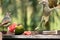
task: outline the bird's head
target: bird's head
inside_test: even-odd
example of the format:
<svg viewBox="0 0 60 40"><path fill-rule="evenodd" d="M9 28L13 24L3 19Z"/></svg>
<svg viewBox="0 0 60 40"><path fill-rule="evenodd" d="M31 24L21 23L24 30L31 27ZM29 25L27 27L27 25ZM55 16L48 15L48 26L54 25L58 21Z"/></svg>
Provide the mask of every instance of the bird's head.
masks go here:
<svg viewBox="0 0 60 40"><path fill-rule="evenodd" d="M41 3L44 7L49 4L48 1L49 0L41 0L43 1L39 2L40 5Z"/></svg>
<svg viewBox="0 0 60 40"><path fill-rule="evenodd" d="M8 12L4 15L7 16L11 16L11 13Z"/></svg>
<svg viewBox="0 0 60 40"><path fill-rule="evenodd" d="M46 4L47 4L44 0L42 4L43 4L44 7Z"/></svg>

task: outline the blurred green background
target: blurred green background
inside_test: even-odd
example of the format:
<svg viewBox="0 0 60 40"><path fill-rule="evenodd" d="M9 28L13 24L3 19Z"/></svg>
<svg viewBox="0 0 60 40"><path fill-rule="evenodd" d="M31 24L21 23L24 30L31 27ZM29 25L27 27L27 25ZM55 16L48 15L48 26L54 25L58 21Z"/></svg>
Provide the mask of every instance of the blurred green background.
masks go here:
<svg viewBox="0 0 60 40"><path fill-rule="evenodd" d="M0 23L2 20L6 12L8 11L10 11L11 14L12 21L11 21L13 23L13 22L20 23L20 24L23 24L25 28L25 30L34 30L39 25L41 19L41 15L43 11L43 6L38 4L38 1L41 1L41 0L0 0ZM51 21L49 21L50 24L47 29L49 28L50 30L60 30L60 9L56 9L57 12L58 12L56 16L56 12L55 11L50 12L52 13L50 17ZM41 29L41 27L39 26L39 29ZM53 23L52 21L54 21ZM59 2L59 1L58 1ZM58 15L58 16L57 16ZM1 28L0 28L1 29ZM43 28L42 29L43 29Z"/></svg>

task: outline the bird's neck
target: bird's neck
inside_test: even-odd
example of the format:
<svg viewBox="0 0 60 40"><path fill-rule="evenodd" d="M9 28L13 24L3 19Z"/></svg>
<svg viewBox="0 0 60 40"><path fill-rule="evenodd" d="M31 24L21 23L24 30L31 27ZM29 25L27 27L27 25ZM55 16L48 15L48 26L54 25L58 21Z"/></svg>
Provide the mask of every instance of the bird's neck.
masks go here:
<svg viewBox="0 0 60 40"><path fill-rule="evenodd" d="M9 15L5 15L5 17L11 17Z"/></svg>
<svg viewBox="0 0 60 40"><path fill-rule="evenodd" d="M5 16L6 17L10 17L10 16L7 12Z"/></svg>
<svg viewBox="0 0 60 40"><path fill-rule="evenodd" d="M43 5L43 8L49 8L48 4L47 3L44 7Z"/></svg>

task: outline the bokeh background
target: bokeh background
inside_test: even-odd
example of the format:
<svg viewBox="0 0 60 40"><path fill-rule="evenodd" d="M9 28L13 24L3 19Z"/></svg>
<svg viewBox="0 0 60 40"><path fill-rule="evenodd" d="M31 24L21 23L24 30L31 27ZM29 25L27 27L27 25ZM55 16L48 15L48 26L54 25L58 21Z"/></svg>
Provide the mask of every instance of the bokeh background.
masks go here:
<svg viewBox="0 0 60 40"><path fill-rule="evenodd" d="M13 20L11 21L13 23L14 22L18 23L18 24L23 24L25 28L25 30L34 30L39 24L41 19L41 15L43 11L43 6L41 4L38 4L39 2L37 2L42 0L0 0L0 23L2 20L6 12L8 12L9 11L11 13L11 19ZM51 12L52 14L51 14L50 19L52 20L49 22L50 24L47 29L49 28L50 30L60 30L60 9L56 9L56 10L58 13L56 14L56 12L54 11ZM59 2L60 0L58 0L57 4L59 4ZM39 25L39 29L41 29ZM53 23L52 21L54 21ZM57 16L58 15L58 16ZM1 29L1 28L0 29ZM43 28L42 28L43 29Z"/></svg>

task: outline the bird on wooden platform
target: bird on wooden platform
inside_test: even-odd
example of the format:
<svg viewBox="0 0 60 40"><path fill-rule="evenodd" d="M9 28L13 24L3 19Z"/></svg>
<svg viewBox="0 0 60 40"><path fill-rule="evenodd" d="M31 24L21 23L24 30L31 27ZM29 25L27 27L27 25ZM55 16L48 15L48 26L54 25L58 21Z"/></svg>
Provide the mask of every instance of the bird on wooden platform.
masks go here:
<svg viewBox="0 0 60 40"><path fill-rule="evenodd" d="M10 13L6 13L6 14L2 20L2 23L1 21L0 26L9 24L10 22L11 24L11 20Z"/></svg>
<svg viewBox="0 0 60 40"><path fill-rule="evenodd" d="M0 27L4 27L3 28L2 32L6 31L3 29L6 28L11 24L11 20L10 13L7 12L2 20L1 24L0 22Z"/></svg>
<svg viewBox="0 0 60 40"><path fill-rule="evenodd" d="M57 13L56 8L57 7L51 8L49 7L49 3L48 0L43 0L40 2L38 3L43 5L43 12L41 18L40 24L37 26L44 24L42 25L44 26L48 23L50 15L51 15L51 11L55 10ZM35 30L39 29L39 27L37 27Z"/></svg>

